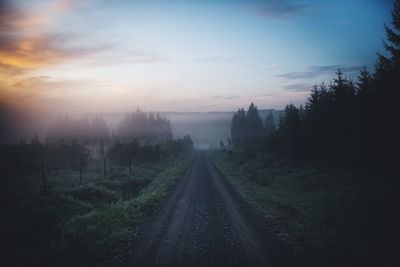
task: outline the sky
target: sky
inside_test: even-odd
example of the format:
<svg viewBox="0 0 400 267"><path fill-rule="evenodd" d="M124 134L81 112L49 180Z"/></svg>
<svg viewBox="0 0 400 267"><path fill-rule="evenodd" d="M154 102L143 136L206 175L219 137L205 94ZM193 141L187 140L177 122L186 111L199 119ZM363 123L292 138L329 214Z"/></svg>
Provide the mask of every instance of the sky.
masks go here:
<svg viewBox="0 0 400 267"><path fill-rule="evenodd" d="M355 79L361 66L366 65L372 68L378 52L383 54L384 23L390 23L391 0L318 1L314 0L214 1L192 1L62 0L12 1L0 0L0 103L12 107L54 113L78 113L125 112L139 108L150 111L229 111L248 106L252 100L260 108L282 109L288 103L300 104L304 103L313 85L333 78L338 67Z"/></svg>

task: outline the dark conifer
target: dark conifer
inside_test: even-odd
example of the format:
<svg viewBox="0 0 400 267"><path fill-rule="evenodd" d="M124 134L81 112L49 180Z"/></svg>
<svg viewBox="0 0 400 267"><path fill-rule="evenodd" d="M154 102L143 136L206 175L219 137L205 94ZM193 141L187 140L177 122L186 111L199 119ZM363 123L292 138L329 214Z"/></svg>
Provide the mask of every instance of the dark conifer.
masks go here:
<svg viewBox="0 0 400 267"><path fill-rule="evenodd" d="M265 121L265 133L267 137L271 135L271 134L275 132L276 128L274 120L274 117L272 111L270 111L267 115Z"/></svg>

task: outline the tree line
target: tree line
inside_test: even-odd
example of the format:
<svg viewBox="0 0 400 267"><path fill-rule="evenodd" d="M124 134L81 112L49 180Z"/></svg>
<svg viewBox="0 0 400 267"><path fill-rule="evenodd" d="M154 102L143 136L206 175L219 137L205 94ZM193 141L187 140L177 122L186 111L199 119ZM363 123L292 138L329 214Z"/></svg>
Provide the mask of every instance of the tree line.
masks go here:
<svg viewBox="0 0 400 267"><path fill-rule="evenodd" d="M46 142L55 142L63 139L68 141L77 140L84 142L101 142L105 143L111 141L111 139L120 139L127 142L135 140L145 143L154 143L161 142L172 139L172 129L168 119L158 114L144 112L138 109L134 112L128 113L119 123L115 131L111 131L104 118L97 116L91 119L72 119L65 116L56 119L49 127L46 137Z"/></svg>
<svg viewBox="0 0 400 267"><path fill-rule="evenodd" d="M110 137L110 131L108 126L105 120L101 117L97 116L91 119L81 119L75 120L65 116L57 118L49 127L46 138L46 142L54 142L58 141L62 139L67 140L94 141L103 141L101 142L109 141Z"/></svg>
<svg viewBox="0 0 400 267"><path fill-rule="evenodd" d="M166 140L163 142L152 144L140 144L138 140L135 139L127 142L122 143L120 140L116 140L113 144L108 150L106 154L107 158L108 158L115 163L117 163L121 166L126 166L130 167L132 163L141 163L145 162L156 161L160 159L161 157L176 156L181 153L189 151L193 149L194 145L190 135L187 135L182 138L172 139Z"/></svg>
<svg viewBox="0 0 400 267"><path fill-rule="evenodd" d="M398 123L399 119L398 105L400 85L400 1L396 0L394 6L391 26L385 25L387 40L383 43L388 55L378 54L376 62L372 71L365 67L361 69L355 81L338 70L336 77L328 84L323 83L314 86L304 106L297 107L292 104L287 105L276 123L271 113L262 121L253 102L247 112L242 108L237 111L232 118L231 131L232 142L235 147L240 147L249 153L262 152L271 152L280 153L295 158L305 158L323 160L341 165L357 165L366 167L387 168L398 168L400 145L399 139L400 135Z"/></svg>
<svg viewBox="0 0 400 267"><path fill-rule="evenodd" d="M93 159L102 160L106 158L117 165L126 166L137 163L159 160L161 156L172 156L193 149L193 142L189 135L173 140L170 122L162 116L143 112L138 109L136 112L129 113L120 123L116 133L111 134L106 121L100 117L95 117L91 119L81 119L77 120L64 117L56 119L50 126L44 142L40 141L38 137L34 137L31 141L22 140L18 142L4 144L0 145L0 165L4 173L12 175L23 172L38 171L41 162L44 162L49 171L64 169L78 169L89 164Z"/></svg>
<svg viewBox="0 0 400 267"><path fill-rule="evenodd" d="M235 112L232 119L231 128L231 139L228 143L232 143L234 147L239 147L246 148L246 150L253 150L255 145L259 142L271 131L270 126L270 122L267 122L267 118L273 117L272 112L270 112L266 119L266 123L264 127L264 125L257 108L252 102L247 111L247 112L242 108ZM274 127L275 123L271 126Z"/></svg>
<svg viewBox="0 0 400 267"><path fill-rule="evenodd" d="M158 114L142 112L139 108L134 112L128 113L125 117L119 124L117 131L117 135L121 138L125 140L131 141L134 139L139 140L143 140L147 142L159 142L168 140L172 139L172 129L169 120L163 117Z"/></svg>

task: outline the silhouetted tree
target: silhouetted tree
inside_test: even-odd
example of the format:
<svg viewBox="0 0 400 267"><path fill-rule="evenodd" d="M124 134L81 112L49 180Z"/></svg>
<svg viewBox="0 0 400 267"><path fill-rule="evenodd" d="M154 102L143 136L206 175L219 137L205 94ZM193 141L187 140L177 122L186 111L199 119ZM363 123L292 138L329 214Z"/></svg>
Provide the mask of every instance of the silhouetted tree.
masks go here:
<svg viewBox="0 0 400 267"><path fill-rule="evenodd" d="M254 144L259 141L259 138L262 137L264 129L262 120L254 103L252 103L249 107L247 112L242 108L237 111L233 116L231 126L231 134L232 142L235 147L240 147L244 148L249 152L254 152Z"/></svg>
<svg viewBox="0 0 400 267"><path fill-rule="evenodd" d="M261 118L259 115L257 107L252 103L251 103L248 109L246 116L246 121L245 126L246 124L245 131L246 129L245 134L246 138L254 138L259 137L262 135L263 125Z"/></svg>
<svg viewBox="0 0 400 267"><path fill-rule="evenodd" d="M278 142L281 148L280 148L282 152L291 156L297 155L299 147L299 137L300 127L299 110L292 103L286 106L284 111L281 117L278 132L279 137Z"/></svg>
<svg viewBox="0 0 400 267"><path fill-rule="evenodd" d="M171 139L162 144L161 148L163 152L169 154L173 154L175 155L181 152L185 152L190 151L194 148L194 144L189 134L188 134L183 137L184 138L179 138L175 140Z"/></svg>
<svg viewBox="0 0 400 267"><path fill-rule="evenodd" d="M371 74L366 66L363 66L359 73L358 80L356 83L356 94L363 97L369 94L372 88L372 78Z"/></svg>
<svg viewBox="0 0 400 267"><path fill-rule="evenodd" d="M392 166L398 165L398 152L400 148L399 139L400 134L399 127L396 127L394 122L398 120L398 100L400 96L399 88L400 82L400 1L396 0L393 7L391 26L385 25L387 39L383 46L390 55L386 56L379 54L375 69L373 85L373 90L371 93L371 104L377 111L370 120L377 120L378 125L374 125L378 128L371 129L371 135L370 139L374 139L375 141L372 147L375 157L374 162L387 163Z"/></svg>
<svg viewBox="0 0 400 267"><path fill-rule="evenodd" d="M352 166L376 167L388 169L399 169L398 156L400 149L400 132L397 123L399 117L398 102L400 95L400 0L395 0L391 26L385 25L387 40L384 45L388 55L378 55L374 70L371 74L366 67L362 68L355 83L338 70L336 76L328 86L322 83L313 87L304 107L297 108L291 104L286 106L278 121L278 129L272 134L266 134L261 142L263 151L281 153L291 156L299 156ZM250 143L255 142L260 128L256 116L257 111L252 102L246 116L246 123L240 123L239 116L243 110L236 112L232 124L232 137L236 141L241 137L240 130L242 126L246 125L246 141ZM265 128L264 132L268 133L272 119L268 117L265 122Z"/></svg>
<svg viewBox="0 0 400 267"><path fill-rule="evenodd" d="M246 114L245 110L242 108L235 112L232 119L231 128L231 134L232 142L235 147L241 146L245 137L246 129Z"/></svg>
<svg viewBox="0 0 400 267"><path fill-rule="evenodd" d="M265 121L265 134L267 137L273 133L275 132L276 128L274 118L272 111L270 111L267 115Z"/></svg>
<svg viewBox="0 0 400 267"><path fill-rule="evenodd" d="M379 55L379 58L384 58L390 67L391 68L399 71L400 65L400 0L395 0L392 12L392 16L391 27L385 25L385 29L387 37L387 41L384 44L385 49L390 53L390 57L386 57L382 55Z"/></svg>

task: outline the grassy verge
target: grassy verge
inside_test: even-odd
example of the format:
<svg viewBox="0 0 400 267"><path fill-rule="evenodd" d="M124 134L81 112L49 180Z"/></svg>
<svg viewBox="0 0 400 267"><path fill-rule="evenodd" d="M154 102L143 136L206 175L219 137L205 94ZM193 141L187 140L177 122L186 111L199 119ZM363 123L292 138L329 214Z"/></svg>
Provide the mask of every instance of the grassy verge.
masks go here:
<svg viewBox="0 0 400 267"><path fill-rule="evenodd" d="M284 242L294 244L299 253L305 255L308 266L392 266L396 258L397 241L400 236L399 226L400 220L397 212L400 201L400 182L397 176L377 172L336 169L322 169L312 165L301 165L270 155L258 155L251 159L247 159L238 152L230 155L221 151L214 151L209 153L216 164L226 175L246 200L265 213L269 220L276 228L276 236Z"/></svg>
<svg viewBox="0 0 400 267"><path fill-rule="evenodd" d="M140 164L135 166L132 172L115 168L108 170L105 179L101 169L92 169L84 172L84 181L83 185L78 185L79 172L64 170L50 174L50 189L48 195L38 194L39 188L34 186L41 178L32 176L23 183L16 183L14 188L16 197L6 212L7 219L5 225L9 231L5 233L8 246L6 264L18 265L35 263L44 266L96 266L118 254L133 228L153 211L157 204L167 196L168 190L174 183L177 178L183 175L192 159L193 154L183 154L178 157L163 159L156 162ZM24 183L31 185L22 187Z"/></svg>

